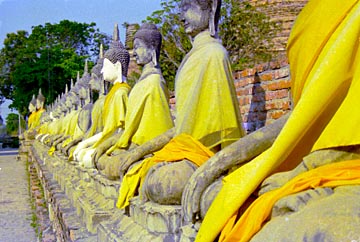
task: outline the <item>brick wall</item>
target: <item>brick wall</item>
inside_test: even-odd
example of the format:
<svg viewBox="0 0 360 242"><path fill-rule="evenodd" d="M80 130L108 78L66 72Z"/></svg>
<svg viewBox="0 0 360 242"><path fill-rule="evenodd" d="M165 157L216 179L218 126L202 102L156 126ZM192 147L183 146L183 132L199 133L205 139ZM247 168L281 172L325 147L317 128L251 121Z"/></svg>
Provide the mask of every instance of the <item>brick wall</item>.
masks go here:
<svg viewBox="0 0 360 242"><path fill-rule="evenodd" d="M240 71L234 73L234 80L241 113L245 129L249 133L265 125L270 123L279 118L286 113L290 111L291 104L290 97L290 80L289 65L286 59L275 61L265 64L259 64L253 68Z"/></svg>
<svg viewBox="0 0 360 242"><path fill-rule="evenodd" d="M273 40L274 46L274 51L281 55L285 54L285 51L288 38L295 19L301 10L309 0L248 0L251 4L255 6L260 11L264 13L269 17L271 21L278 23L280 25L280 29L277 35Z"/></svg>

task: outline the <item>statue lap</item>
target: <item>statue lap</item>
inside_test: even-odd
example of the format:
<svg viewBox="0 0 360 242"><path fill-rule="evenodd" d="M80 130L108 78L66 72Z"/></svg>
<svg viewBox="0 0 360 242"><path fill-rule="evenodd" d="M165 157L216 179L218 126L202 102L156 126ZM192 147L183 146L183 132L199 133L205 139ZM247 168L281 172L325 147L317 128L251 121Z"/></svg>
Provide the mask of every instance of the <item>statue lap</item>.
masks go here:
<svg viewBox="0 0 360 242"><path fill-rule="evenodd" d="M333 189L329 188L320 188L313 190L309 190L293 195L288 196L278 201L273 208L279 210L280 205L282 212L281 215L273 216L269 222L253 237L251 241L360 241L360 218L359 214L360 208L360 186L341 186Z"/></svg>
<svg viewBox="0 0 360 242"><path fill-rule="evenodd" d="M359 214L360 208L360 186L356 185L350 185L331 188L320 188L310 189L281 198L273 207L270 221L264 225L262 229L253 237L251 241L291 241L339 241L346 240L351 241L360 239L360 218ZM271 187L270 190L274 189L284 184L289 180L300 173L331 163L360 158L360 145L343 147L331 149L327 149L314 152L304 158L303 162L297 168L285 173L283 177L281 173L277 173L265 180L266 185ZM261 189L259 193L264 193ZM341 226L338 225L340 220Z"/></svg>

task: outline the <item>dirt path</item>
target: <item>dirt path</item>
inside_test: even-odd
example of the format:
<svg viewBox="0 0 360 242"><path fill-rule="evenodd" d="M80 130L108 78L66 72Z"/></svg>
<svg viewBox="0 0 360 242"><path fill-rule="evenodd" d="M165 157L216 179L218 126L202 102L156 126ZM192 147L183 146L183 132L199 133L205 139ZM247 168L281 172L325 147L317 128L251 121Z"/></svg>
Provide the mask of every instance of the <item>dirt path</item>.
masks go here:
<svg viewBox="0 0 360 242"><path fill-rule="evenodd" d="M31 207L29 191L28 178L25 162L16 160L17 150L0 150L0 242L34 242L38 241L36 235L34 227L30 224L34 223L32 219L33 213Z"/></svg>

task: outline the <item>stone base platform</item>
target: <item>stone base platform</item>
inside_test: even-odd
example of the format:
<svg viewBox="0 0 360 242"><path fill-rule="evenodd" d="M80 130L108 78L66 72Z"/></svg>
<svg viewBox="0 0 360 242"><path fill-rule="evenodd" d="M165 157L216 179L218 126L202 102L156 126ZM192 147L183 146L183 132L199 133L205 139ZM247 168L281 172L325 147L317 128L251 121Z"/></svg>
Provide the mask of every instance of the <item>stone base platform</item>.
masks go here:
<svg viewBox="0 0 360 242"><path fill-rule="evenodd" d="M48 152L49 147L37 141L22 143L28 151L28 160L33 163L44 191L46 201L52 226L56 233L58 241L123 241L127 242L148 241L170 242L175 241L185 242L194 240L194 228L181 228L181 206L165 206L147 202L142 202L137 196L131 200L128 211L118 209L115 205L117 200L120 181L111 181L94 169L86 169L79 166L77 162L68 161L61 153L57 152L50 156Z"/></svg>

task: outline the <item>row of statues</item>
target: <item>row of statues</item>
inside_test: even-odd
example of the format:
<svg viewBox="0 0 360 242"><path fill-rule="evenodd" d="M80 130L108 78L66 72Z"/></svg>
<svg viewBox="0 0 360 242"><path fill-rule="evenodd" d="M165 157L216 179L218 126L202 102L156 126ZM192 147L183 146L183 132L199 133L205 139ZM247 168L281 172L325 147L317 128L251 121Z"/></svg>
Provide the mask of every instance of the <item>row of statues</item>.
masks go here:
<svg viewBox="0 0 360 242"><path fill-rule="evenodd" d="M169 95L165 81L161 73L159 59L162 37L156 26L152 24L143 24L134 36L134 54L137 64L142 67L141 76L132 88L126 82L130 55L120 41L116 25L111 46L105 53L101 50L99 59L89 75L86 67L83 75L45 113L43 108L44 100L40 91L35 105L35 98L30 102L29 134L35 130L37 140L49 146L49 155L57 150L86 168L95 168L109 179L121 179L121 184L117 206L121 209L127 208L131 198L139 194L143 202L149 201L163 205L182 205L183 225L193 226L201 223L196 241L247 241L253 237L254 241L264 241L271 237L271 241L294 241L321 240L338 241L348 236L360 236L358 230L360 219L351 217L360 208L358 203L360 176L360 135L356 131L360 121L360 112L354 109L359 100L356 96L359 90L359 61L358 40L360 32L359 3L354 0L339 4L334 0L325 2L310 0L296 21L289 40L288 51L292 82L291 89L294 107L291 113L248 135L243 130L228 54L217 37L217 29L220 16L221 0L181 0L180 8L185 30L192 40L192 49L184 58L177 72L175 83L176 111L173 118L169 108ZM338 228L337 219L346 220L346 226ZM340 206L345 200L349 210L339 211ZM261 199L269 202L261 206ZM314 220L322 221L316 224L310 222ZM268 219L267 225L260 230Z"/></svg>

